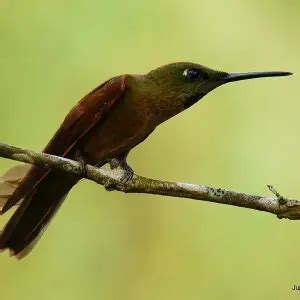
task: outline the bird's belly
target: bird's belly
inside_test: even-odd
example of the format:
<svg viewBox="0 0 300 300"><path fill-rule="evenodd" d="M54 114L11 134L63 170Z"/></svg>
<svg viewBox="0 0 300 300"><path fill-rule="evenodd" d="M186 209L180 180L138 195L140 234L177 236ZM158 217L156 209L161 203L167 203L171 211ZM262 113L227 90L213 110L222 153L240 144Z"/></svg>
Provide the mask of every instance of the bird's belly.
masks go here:
<svg viewBox="0 0 300 300"><path fill-rule="evenodd" d="M87 159L88 163L95 164L101 161L109 158L113 158L121 154L130 150L140 142L154 129L147 118L138 113L131 108L122 108L122 107L110 113L102 122L95 126L84 140L81 147L85 158Z"/></svg>

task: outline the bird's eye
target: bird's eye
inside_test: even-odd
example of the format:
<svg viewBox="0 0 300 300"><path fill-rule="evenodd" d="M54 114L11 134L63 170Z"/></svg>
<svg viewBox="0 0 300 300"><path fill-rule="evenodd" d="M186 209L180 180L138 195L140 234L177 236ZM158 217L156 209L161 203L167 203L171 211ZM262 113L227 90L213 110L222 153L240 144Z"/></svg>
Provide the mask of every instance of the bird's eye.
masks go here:
<svg viewBox="0 0 300 300"><path fill-rule="evenodd" d="M207 75L202 72L201 70L195 68L191 68L189 69L185 69L183 73L183 76L191 80L203 79L207 79Z"/></svg>

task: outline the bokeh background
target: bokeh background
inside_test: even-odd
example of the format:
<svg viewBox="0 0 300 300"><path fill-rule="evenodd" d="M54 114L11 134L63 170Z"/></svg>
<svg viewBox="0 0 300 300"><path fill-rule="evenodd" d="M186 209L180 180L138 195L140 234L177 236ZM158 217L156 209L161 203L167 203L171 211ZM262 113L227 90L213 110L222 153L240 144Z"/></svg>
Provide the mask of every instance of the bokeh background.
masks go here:
<svg viewBox="0 0 300 300"><path fill-rule="evenodd" d="M7 253L0 255L0 287L1 299L131 299L286 299L299 296L291 287L300 283L300 223L278 219L272 215L250 210L196 201L147 195L126 195L116 192L107 192L92 182L82 181L72 191L58 214L32 254L22 261L9 258ZM122 1L74 1L0 0L0 141L37 150L42 149L72 106L84 95L101 82L115 75L125 73L144 73L160 65L176 61L193 61L226 71L285 70L298 72L300 65L300 18L300 2L296 0L280 1L241 0L213 1L148 0ZM265 184L274 184L283 195L300 198L299 175L300 163L299 76L242 82L219 88L189 110L160 126L151 137L131 153L129 161L138 174L155 178L199 183L257 194L270 194ZM0 159L0 172L13 165L12 161ZM9 216L1 216L0 225L4 225Z"/></svg>

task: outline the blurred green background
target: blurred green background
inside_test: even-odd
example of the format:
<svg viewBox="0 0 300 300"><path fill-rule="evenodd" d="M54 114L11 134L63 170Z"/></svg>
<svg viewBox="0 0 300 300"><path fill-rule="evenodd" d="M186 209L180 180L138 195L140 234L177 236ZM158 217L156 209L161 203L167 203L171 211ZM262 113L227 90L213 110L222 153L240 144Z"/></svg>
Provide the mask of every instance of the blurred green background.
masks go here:
<svg viewBox="0 0 300 300"><path fill-rule="evenodd" d="M152 299L289 299L298 293L291 290L294 284L300 284L299 241L300 223L278 219L272 215L244 209L196 201L146 195L127 195L116 192L107 192L95 183L84 181L75 187L33 253L22 261L10 259L6 253L0 255L0 283L1 299ZM157 0L111 1L31 1L0 0L0 141L37 150L42 149L72 106L84 95L101 82L115 75L125 73L144 73L160 65L176 61L191 61L228 71L283 70L298 72L300 65L299 13L300 4L299 0L273 1L250 0L204 1ZM155 178L199 183L257 194L270 194L265 184L274 184L283 195L300 198L299 175L300 163L299 76L286 78L268 79L237 83L219 88L189 110L160 126L151 137L131 153L129 161L138 174ZM0 172L4 171L15 162L0 159ZM9 215L1 217L1 227L7 220Z"/></svg>

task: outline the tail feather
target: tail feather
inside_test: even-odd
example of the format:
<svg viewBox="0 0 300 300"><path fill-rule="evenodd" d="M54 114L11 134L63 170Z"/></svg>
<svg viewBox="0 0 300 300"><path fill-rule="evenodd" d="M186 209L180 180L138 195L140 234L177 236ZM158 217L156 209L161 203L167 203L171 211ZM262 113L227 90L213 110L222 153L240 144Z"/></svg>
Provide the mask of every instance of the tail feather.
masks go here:
<svg viewBox="0 0 300 300"><path fill-rule="evenodd" d="M78 182L79 178L77 177L58 172L52 171L42 180L32 193L26 196L5 227L0 237L0 250L9 249L12 255L15 255L20 258L26 255L34 246L59 208L71 188Z"/></svg>
<svg viewBox="0 0 300 300"><path fill-rule="evenodd" d="M0 212L11 196L22 181L29 170L31 166L32 165L24 164L20 164L15 166L10 169L0 177Z"/></svg>
<svg viewBox="0 0 300 300"><path fill-rule="evenodd" d="M14 250L10 250L10 254L16 256L16 258L21 259L29 254L31 251L39 241L43 234L45 232L49 225L51 220L49 220L47 224L45 224L38 234L24 249L19 252L15 254ZM59 204L54 212L51 218L51 219L54 217L60 206ZM61 200L60 205L63 202L67 195L65 195Z"/></svg>

